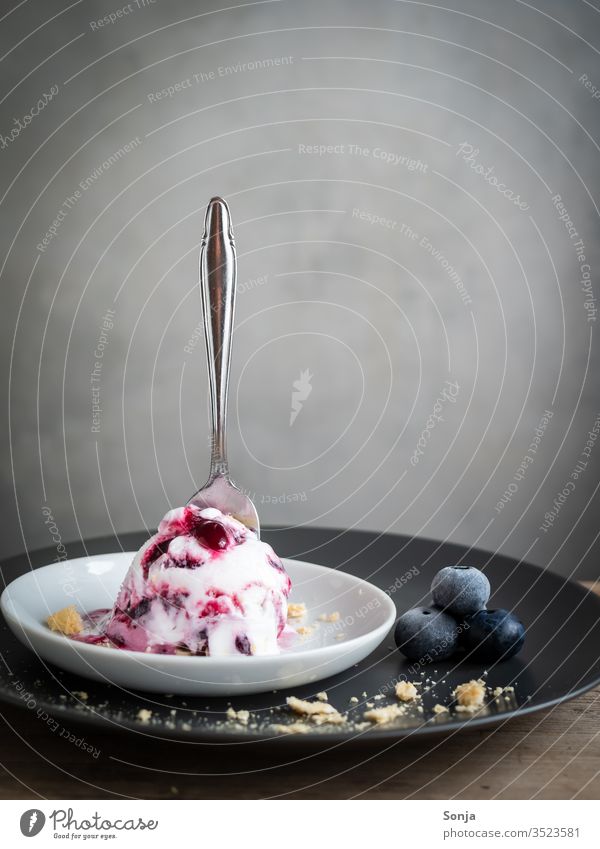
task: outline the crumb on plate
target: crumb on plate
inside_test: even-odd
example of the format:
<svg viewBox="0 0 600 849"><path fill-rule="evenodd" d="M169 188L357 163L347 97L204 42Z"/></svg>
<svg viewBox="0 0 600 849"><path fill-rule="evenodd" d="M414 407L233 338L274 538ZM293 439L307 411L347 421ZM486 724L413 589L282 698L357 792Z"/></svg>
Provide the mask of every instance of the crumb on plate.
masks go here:
<svg viewBox="0 0 600 849"><path fill-rule="evenodd" d="M311 730L309 725L299 721L289 724L272 724L271 727L276 733L285 734L307 733Z"/></svg>
<svg viewBox="0 0 600 849"><path fill-rule="evenodd" d="M395 691L396 696L400 701L405 702L412 701L416 699L418 695L415 685L413 683L406 681L400 681L396 684Z"/></svg>
<svg viewBox="0 0 600 849"><path fill-rule="evenodd" d="M293 618L300 618L304 616L307 612L305 603L299 602L301 603L288 603L287 614L288 619Z"/></svg>
<svg viewBox="0 0 600 849"><path fill-rule="evenodd" d="M83 629L83 622L80 615L74 605L70 605L49 616L47 620L47 624L50 630L59 632L67 636L81 633Z"/></svg>
<svg viewBox="0 0 600 849"><path fill-rule="evenodd" d="M318 617L320 621L327 622L338 622L340 618L340 614L337 610L333 612L329 614L323 613Z"/></svg>
<svg viewBox="0 0 600 849"><path fill-rule="evenodd" d="M474 712L481 708L484 704L485 690L484 682L480 679L476 680L473 679L465 683L458 685L452 693L458 702L457 710L464 712Z"/></svg>
<svg viewBox="0 0 600 849"><path fill-rule="evenodd" d="M288 705L292 711L300 715L311 716L317 714L328 714L337 713L334 707L327 702L318 701L316 702L310 702L293 696L286 699Z"/></svg>
<svg viewBox="0 0 600 849"><path fill-rule="evenodd" d="M336 711L332 713L324 714L314 714L311 718L315 725L319 726L324 724L335 725L345 724L347 720L346 716L343 715Z"/></svg>
<svg viewBox="0 0 600 849"><path fill-rule="evenodd" d="M388 706L367 710L363 715L364 719L377 724L384 724L394 720L405 713L405 707L400 705L388 705Z"/></svg>
<svg viewBox="0 0 600 849"><path fill-rule="evenodd" d="M229 720L236 721L244 725L247 725L250 718L250 712L247 710L241 710L237 711L231 706L226 710L226 715Z"/></svg>

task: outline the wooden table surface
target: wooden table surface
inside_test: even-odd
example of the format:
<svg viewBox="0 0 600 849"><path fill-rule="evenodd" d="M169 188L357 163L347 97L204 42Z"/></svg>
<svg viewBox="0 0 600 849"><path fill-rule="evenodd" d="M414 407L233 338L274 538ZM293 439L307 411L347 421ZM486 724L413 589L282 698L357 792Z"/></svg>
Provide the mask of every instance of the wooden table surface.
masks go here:
<svg viewBox="0 0 600 849"><path fill-rule="evenodd" d="M187 742L139 742L139 738L124 733L94 732L88 726L84 730L86 740L101 751L97 759L60 739L25 711L2 705L0 712L3 724L0 760L0 798L92 799L97 798L305 798L530 799L598 799L600 795L600 688L550 710L514 719L500 727L463 732L447 737L398 742L378 749L358 748L315 754L298 749L286 762L271 761L262 753L259 765L238 746L230 753ZM592 588L600 593L600 582Z"/></svg>

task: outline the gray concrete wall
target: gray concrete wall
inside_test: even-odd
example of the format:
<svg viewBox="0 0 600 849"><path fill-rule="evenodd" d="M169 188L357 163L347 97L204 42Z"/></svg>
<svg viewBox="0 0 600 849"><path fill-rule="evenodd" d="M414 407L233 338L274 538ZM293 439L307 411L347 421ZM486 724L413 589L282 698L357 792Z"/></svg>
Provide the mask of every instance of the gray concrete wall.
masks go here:
<svg viewBox="0 0 600 849"><path fill-rule="evenodd" d="M205 204L214 193L228 198L239 251L239 284L230 417L230 456L235 478L255 496L263 522L368 528L445 538L521 556L565 574L598 575L596 552L599 412L596 328L600 87L600 15L590 4L551 2L528 4L454 0L451 9L414 2L262 2L220 11L217 2L79 3L30 0L0 22L3 68L0 113L3 398L8 398L10 431L2 439L3 555L51 543L49 513L62 540L154 526L169 507L184 502L206 476L208 456L207 383L197 285L197 258ZM306 396L292 425L290 420L294 393ZM32 115L44 93L48 102Z"/></svg>

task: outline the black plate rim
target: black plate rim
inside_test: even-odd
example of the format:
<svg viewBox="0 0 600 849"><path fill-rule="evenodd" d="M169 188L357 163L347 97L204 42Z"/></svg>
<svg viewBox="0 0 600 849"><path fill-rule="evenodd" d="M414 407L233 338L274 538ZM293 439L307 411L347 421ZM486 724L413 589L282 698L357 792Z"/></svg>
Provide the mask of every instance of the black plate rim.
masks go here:
<svg viewBox="0 0 600 849"><path fill-rule="evenodd" d="M533 705L527 705L497 714L423 725L406 728L388 728L375 726L351 736L347 733L332 731L301 734L276 734L252 733L250 729L243 733L227 730L225 726L203 733L201 729L188 732L161 727L161 735L149 733L153 726L123 718L117 726L100 714L78 710L66 706L57 712L54 705L39 699L37 705L65 717L71 721L103 731L109 730L122 732L133 731L158 742L178 741L201 745L211 745L223 748L231 745L247 744L305 746L328 748L328 744L364 744L434 736L447 735L455 731L459 732L501 725L515 718L545 711L576 698L600 685L600 674L598 680L590 682L579 689L570 692L564 696ZM19 697L0 690L0 702L12 706L25 708Z"/></svg>

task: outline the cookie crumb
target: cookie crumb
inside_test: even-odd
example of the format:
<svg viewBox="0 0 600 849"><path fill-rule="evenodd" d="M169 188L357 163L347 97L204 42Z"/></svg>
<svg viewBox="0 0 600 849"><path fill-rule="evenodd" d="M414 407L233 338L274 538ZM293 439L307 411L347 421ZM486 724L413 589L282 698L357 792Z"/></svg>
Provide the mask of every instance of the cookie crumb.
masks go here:
<svg viewBox="0 0 600 849"><path fill-rule="evenodd" d="M236 711L231 705L227 710L226 715L229 720L236 721L244 725L247 725L250 718L250 712L246 710L242 710Z"/></svg>
<svg viewBox="0 0 600 849"><path fill-rule="evenodd" d="M416 688L413 683L406 681L401 681L396 684L395 691L396 696L400 701L405 702L412 701L416 699L418 695Z"/></svg>
<svg viewBox="0 0 600 849"><path fill-rule="evenodd" d="M87 692L83 691L75 691L71 694L75 697L78 698L82 701L87 701L89 697Z"/></svg>
<svg viewBox="0 0 600 849"><path fill-rule="evenodd" d="M302 700L292 696L286 699L287 704L295 713L303 715L310 716L317 714L328 714L337 713L334 707L327 702L311 702L304 700Z"/></svg>
<svg viewBox="0 0 600 849"><path fill-rule="evenodd" d="M328 700L328 695L325 691L321 691L316 694L315 698L320 701L323 702L327 702Z"/></svg>
<svg viewBox="0 0 600 849"><path fill-rule="evenodd" d="M433 713L437 715L444 713L448 713L449 712L447 707L441 704L437 703L433 708Z"/></svg>
<svg viewBox="0 0 600 849"><path fill-rule="evenodd" d="M468 682L458 685L453 692L458 704L457 710L465 712L474 712L481 708L484 704L485 688L484 683L481 679L475 680L473 679Z"/></svg>
<svg viewBox="0 0 600 849"><path fill-rule="evenodd" d="M307 733L310 731L310 726L304 723L298 721L290 724L272 724L271 728L278 733L284 734Z"/></svg>
<svg viewBox="0 0 600 849"><path fill-rule="evenodd" d="M303 603L289 603L287 610L287 619L300 618L307 614L306 605Z"/></svg>
<svg viewBox="0 0 600 849"><path fill-rule="evenodd" d="M141 722L146 723L151 719L152 715L152 711L147 709L140 709L137 714L137 717Z"/></svg>
<svg viewBox="0 0 600 849"><path fill-rule="evenodd" d="M325 724L338 725L346 723L347 719L345 716L336 711L332 713L324 714L314 714L311 718L315 725L319 726Z"/></svg>
<svg viewBox="0 0 600 849"><path fill-rule="evenodd" d="M358 697L354 696L352 696L349 701L351 702L349 703L355 704L359 702L359 701Z"/></svg>
<svg viewBox="0 0 600 849"><path fill-rule="evenodd" d="M296 628L297 635L298 634L301 636L310 636L314 632L315 628L311 626L300 626Z"/></svg>
<svg viewBox="0 0 600 849"><path fill-rule="evenodd" d="M70 605L50 615L47 619L47 624L50 630L58 632L68 636L81 633L83 630L83 622L79 613L76 609L74 605Z"/></svg>
<svg viewBox="0 0 600 849"><path fill-rule="evenodd" d="M366 711L363 715L364 719L377 724L385 724L397 718L405 713L405 709L404 706L398 705L391 705L383 707L377 708Z"/></svg>
<svg viewBox="0 0 600 849"><path fill-rule="evenodd" d="M318 617L320 621L327 622L336 622L340 620L340 615L338 611L335 611L329 614L322 614Z"/></svg>

